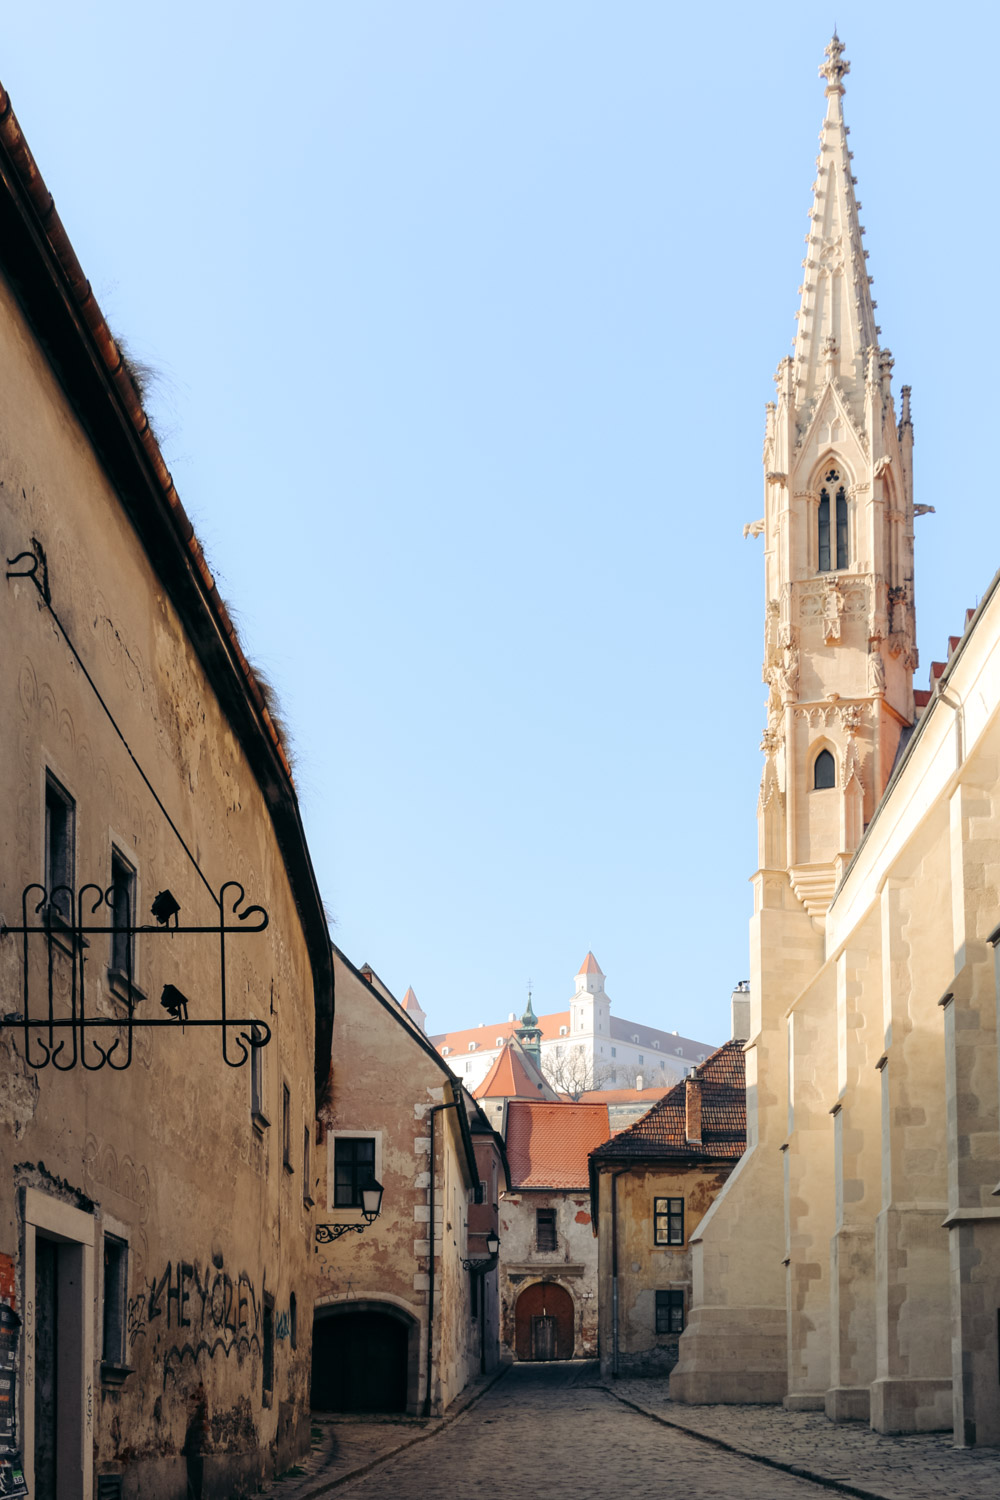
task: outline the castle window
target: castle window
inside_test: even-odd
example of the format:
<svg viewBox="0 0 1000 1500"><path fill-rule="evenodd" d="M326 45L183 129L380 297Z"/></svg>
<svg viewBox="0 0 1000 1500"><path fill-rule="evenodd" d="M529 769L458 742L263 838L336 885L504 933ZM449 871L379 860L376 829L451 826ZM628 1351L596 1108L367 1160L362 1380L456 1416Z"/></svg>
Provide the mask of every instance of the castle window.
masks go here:
<svg viewBox="0 0 1000 1500"><path fill-rule="evenodd" d="M836 786L836 768L834 758L829 750L823 748L817 756L814 765L814 789L828 789Z"/></svg>
<svg viewBox="0 0 1000 1500"><path fill-rule="evenodd" d="M838 470L834 468L827 472L820 496L818 515L818 572L841 570L849 566L848 529L846 489Z"/></svg>
<svg viewBox="0 0 1000 1500"><path fill-rule="evenodd" d="M559 1029L559 1035L563 1036L567 1035L568 1028L562 1025Z"/></svg>
<svg viewBox="0 0 1000 1500"><path fill-rule="evenodd" d="M504 1043L504 1037L496 1037L496 1047L502 1047Z"/></svg>
<svg viewBox="0 0 1000 1500"><path fill-rule="evenodd" d="M475 1041L473 1041L468 1044L468 1050L471 1052L475 1050L477 1045Z"/></svg>
<svg viewBox="0 0 1000 1500"><path fill-rule="evenodd" d="M447 1046L443 1046L441 1050L443 1056L447 1057L451 1053L451 1048Z"/></svg>

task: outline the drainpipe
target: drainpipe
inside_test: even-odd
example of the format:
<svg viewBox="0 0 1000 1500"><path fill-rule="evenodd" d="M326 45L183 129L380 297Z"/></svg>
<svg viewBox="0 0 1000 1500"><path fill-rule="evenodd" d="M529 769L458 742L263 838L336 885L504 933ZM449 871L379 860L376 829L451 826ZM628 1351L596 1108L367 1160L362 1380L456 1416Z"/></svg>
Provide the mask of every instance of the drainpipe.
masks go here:
<svg viewBox="0 0 1000 1500"><path fill-rule="evenodd" d="M433 1337L435 1290L435 1256L434 1252L435 1228L435 1116L442 1111L458 1107L460 1097L455 1095L450 1103L432 1106L430 1110L430 1151L429 1196L430 1221L429 1230L429 1270L427 1335L424 1416L430 1417L432 1400L431 1394L433 1362Z"/></svg>
<svg viewBox="0 0 1000 1500"><path fill-rule="evenodd" d="M612 1375L616 1379L619 1374L619 1312L618 1267L617 1202L617 1179L628 1172L628 1167L612 1173L611 1184L612 1279L612 1344L613 1348Z"/></svg>

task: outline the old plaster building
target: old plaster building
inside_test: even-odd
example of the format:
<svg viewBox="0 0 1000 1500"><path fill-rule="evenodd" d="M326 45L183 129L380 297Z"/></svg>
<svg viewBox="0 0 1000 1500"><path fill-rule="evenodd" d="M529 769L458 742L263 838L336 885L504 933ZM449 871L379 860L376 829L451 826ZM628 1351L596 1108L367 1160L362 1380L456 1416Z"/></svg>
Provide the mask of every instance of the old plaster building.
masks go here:
<svg viewBox="0 0 1000 1500"><path fill-rule="evenodd" d="M723 1046L637 1120L590 1153L591 1212L598 1227L598 1294L601 1372L614 1375L664 1375L674 1365L691 1299L691 1239L746 1146L746 1122L743 1042L734 1039Z"/></svg>
<svg viewBox="0 0 1000 1500"><path fill-rule="evenodd" d="M17 1453L32 1498L240 1496L307 1446L314 1225L304 1174L319 1082L324 1082L331 1048L333 977L327 931L282 742L177 496L125 361L101 314L4 93L0 90L0 549L0 624L5 668L0 679L0 915L0 1286L4 1310L5 1360L15 1334L14 1396L0 1410L0 1489L19 1495Z"/></svg>
<svg viewBox="0 0 1000 1500"><path fill-rule="evenodd" d="M574 980L574 993L566 1010L535 1017L529 1000L530 1024L527 1012L519 1024L513 1012L503 1021L432 1036L431 1040L469 1089L477 1090L509 1038L522 1033L527 1023L536 1033L540 1063L547 1077L561 1090L572 1089L574 1095L591 1088L633 1085L640 1073L648 1086L670 1087L713 1050L712 1045L612 1015L610 998L605 991L605 976L592 953L588 952Z"/></svg>
<svg viewBox="0 0 1000 1500"><path fill-rule="evenodd" d="M794 354L777 367L777 400L766 409L764 515L748 529L764 533L765 675L769 688L751 938L751 1028L747 1047L748 1151L694 1237L694 1305L671 1384L672 1397L693 1401L779 1401L893 1432L952 1427L957 1443L1000 1443L997 1309L1000 1305L1000 1176L995 949L1000 934L1000 589L995 578L944 663L933 664L930 690L915 694L913 527L913 438L908 387L894 400L891 359L875 321L842 105L848 63L835 36L821 68L826 98Z"/></svg>
<svg viewBox="0 0 1000 1500"><path fill-rule="evenodd" d="M313 1346L313 1407L329 1411L405 1411L412 1415L440 1413L478 1371L496 1364L499 1311L496 1262L487 1255L486 1236L497 1228L497 1206L507 1178L502 1143L421 1030L368 965L359 971L334 947L338 1004L335 1059L322 1111L312 1182L320 1227L315 1266L315 1322ZM373 1177L384 1189L380 1215L366 1224L362 1193Z"/></svg>
<svg viewBox="0 0 1000 1500"><path fill-rule="evenodd" d="M512 1099L506 1105L505 1137L510 1168L510 1190L500 1203L501 1341L507 1356L520 1360L594 1358L598 1350L597 1248L589 1202L588 1155L609 1137L606 1105Z"/></svg>

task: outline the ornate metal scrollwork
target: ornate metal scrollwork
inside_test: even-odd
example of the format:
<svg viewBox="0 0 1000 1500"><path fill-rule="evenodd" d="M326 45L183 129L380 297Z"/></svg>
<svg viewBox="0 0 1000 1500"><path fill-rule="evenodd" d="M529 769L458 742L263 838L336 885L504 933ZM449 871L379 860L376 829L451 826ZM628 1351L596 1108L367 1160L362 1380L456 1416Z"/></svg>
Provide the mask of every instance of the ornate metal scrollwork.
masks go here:
<svg viewBox="0 0 1000 1500"><path fill-rule="evenodd" d="M79 1065L91 1072L107 1067L124 1072L132 1062L135 1028L213 1028L221 1032L223 1060L231 1068L243 1067L253 1050L268 1045L272 1032L266 1021L253 1017L231 1017L227 1007L227 940L265 931L270 919L261 905L245 905L245 888L237 881L226 881L218 893L219 922L209 926L180 924L177 902L162 903L154 925L117 922L120 895L115 886L86 883L76 892L68 885L29 884L22 893L22 924L0 929L0 936L22 937L22 1012L0 1016L0 1030L22 1030L24 1060L37 1072L51 1065L58 1071L69 1071ZM214 1015L198 1014L203 996L192 1002L172 984L165 984L160 1004L165 1016L137 1014L137 1007L154 1003L137 988L133 971L135 937L143 939L200 935L218 938L219 970L218 1004ZM88 1012L88 949L94 936L127 939L121 946L125 962L118 1003L125 1008L119 1016ZM32 942L45 945L44 965L47 1005L42 1013L33 1007ZM59 971L68 981L68 993L57 994L56 975ZM97 1038L106 1031L117 1032L108 1046ZM105 924L94 919L105 908L111 915ZM161 914L168 904L171 909L166 918Z"/></svg>

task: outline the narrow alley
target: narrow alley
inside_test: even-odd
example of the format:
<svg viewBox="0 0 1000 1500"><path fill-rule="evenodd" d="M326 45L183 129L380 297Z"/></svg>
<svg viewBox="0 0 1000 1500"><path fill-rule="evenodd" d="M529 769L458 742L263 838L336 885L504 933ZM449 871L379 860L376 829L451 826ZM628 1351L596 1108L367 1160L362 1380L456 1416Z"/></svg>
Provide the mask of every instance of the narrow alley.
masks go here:
<svg viewBox="0 0 1000 1500"><path fill-rule="evenodd" d="M463 1399L443 1418L363 1417L321 1418L308 1472L299 1471L267 1488L264 1500L315 1500L337 1493L359 1500L442 1500L456 1489L491 1488L506 1500L584 1500L610 1492L625 1499L685 1493L685 1500L809 1500L825 1491L874 1500L992 1500L1000 1490L1000 1454L995 1448L955 1448L949 1433L883 1436L861 1423L832 1424L819 1412L791 1412L775 1406L686 1406L670 1402L665 1382L641 1380L602 1381L596 1362L516 1364Z"/></svg>

